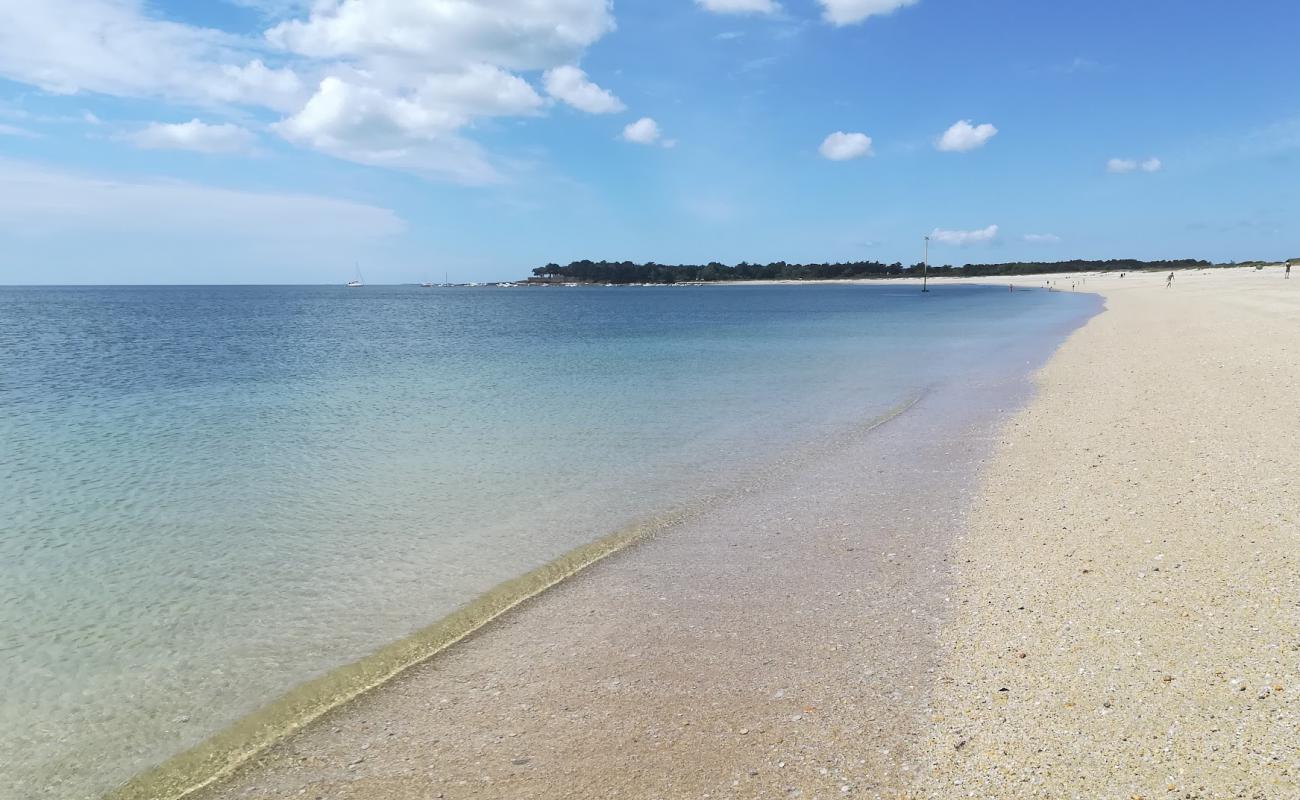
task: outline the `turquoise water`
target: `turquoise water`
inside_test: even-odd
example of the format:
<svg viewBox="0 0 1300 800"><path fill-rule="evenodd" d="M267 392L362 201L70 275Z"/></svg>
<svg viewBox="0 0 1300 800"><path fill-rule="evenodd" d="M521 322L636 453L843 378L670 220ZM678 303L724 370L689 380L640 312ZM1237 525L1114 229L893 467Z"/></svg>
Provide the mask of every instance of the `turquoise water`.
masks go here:
<svg viewBox="0 0 1300 800"><path fill-rule="evenodd" d="M698 501L743 482L745 473L792 447L881 414L935 384L965 381L989 370L1022 371L1100 306L1094 296L948 286L927 295L897 285L528 289L379 287L0 288L0 755L0 798L90 798L212 733L290 688L425 625L502 581L633 521Z"/></svg>

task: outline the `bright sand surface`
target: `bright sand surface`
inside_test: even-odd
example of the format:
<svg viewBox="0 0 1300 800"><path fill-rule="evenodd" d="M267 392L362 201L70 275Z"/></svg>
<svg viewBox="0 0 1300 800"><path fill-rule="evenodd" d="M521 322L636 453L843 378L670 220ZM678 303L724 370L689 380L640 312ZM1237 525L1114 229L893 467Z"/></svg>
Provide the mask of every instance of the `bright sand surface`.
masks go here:
<svg viewBox="0 0 1300 800"><path fill-rule="evenodd" d="M1038 376L1039 394L1004 430L955 553L958 574L937 688L931 702L928 765L916 796L930 798L1300 798L1300 282L1276 269L1178 273L1170 290L1163 275L1091 278L1083 288L1103 292L1109 310L1075 333Z"/></svg>
<svg viewBox="0 0 1300 800"><path fill-rule="evenodd" d="M886 425L798 458L680 526L566 582L455 648L317 721L201 796L229 798L869 797L1300 798L1300 556L1297 398L1300 386L1300 280L1284 283L1278 270L1180 273L1172 290L1157 275L1089 276L1079 289L1103 293L1109 309L1073 335L1038 377L1038 395L1026 409L996 421L963 418L963 403L933 396ZM1006 386L968 387L971 402L1004 396ZM966 478L984 460L977 484Z"/></svg>

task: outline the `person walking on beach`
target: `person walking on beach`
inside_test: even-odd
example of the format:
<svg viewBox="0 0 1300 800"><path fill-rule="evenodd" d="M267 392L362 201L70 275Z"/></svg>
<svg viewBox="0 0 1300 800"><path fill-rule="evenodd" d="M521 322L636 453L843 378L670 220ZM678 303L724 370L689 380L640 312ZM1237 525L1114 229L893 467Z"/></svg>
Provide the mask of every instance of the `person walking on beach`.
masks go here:
<svg viewBox="0 0 1300 800"><path fill-rule="evenodd" d="M1289 279L1291 270L1291 264L1289 261L1285 266L1285 276L1284 274L1285 279Z"/></svg>
<svg viewBox="0 0 1300 800"><path fill-rule="evenodd" d="M1174 279L1174 272L1170 272L1167 279L1166 288L1170 288Z"/></svg>

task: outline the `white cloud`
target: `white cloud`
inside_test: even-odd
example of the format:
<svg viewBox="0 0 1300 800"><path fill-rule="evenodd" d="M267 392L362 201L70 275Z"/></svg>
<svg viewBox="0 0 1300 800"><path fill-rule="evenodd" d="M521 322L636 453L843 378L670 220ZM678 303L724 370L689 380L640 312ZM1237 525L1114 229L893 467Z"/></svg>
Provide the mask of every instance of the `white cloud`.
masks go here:
<svg viewBox="0 0 1300 800"><path fill-rule="evenodd" d="M392 236L405 230L405 222L389 209L316 195L238 191L174 181L126 180L89 176L0 159L0 229L27 235L93 231L156 233L160 228L173 232L248 237L264 240L341 241Z"/></svg>
<svg viewBox="0 0 1300 800"><path fill-rule="evenodd" d="M699 6L714 13L730 13L734 14L751 13L772 14L780 10L780 6L773 0L695 0Z"/></svg>
<svg viewBox="0 0 1300 800"><path fill-rule="evenodd" d="M491 3L465 0L317 0L308 19L286 21L268 30L266 36L271 43L308 57L407 61L428 69L455 69L471 63L486 63L514 70L543 69L575 61L587 47L615 28L609 0L495 0Z"/></svg>
<svg viewBox="0 0 1300 800"><path fill-rule="evenodd" d="M1061 238L1054 234L1034 234L1026 234L1022 237L1024 241L1028 243L1045 244L1055 244L1061 242Z"/></svg>
<svg viewBox="0 0 1300 800"><path fill-rule="evenodd" d="M341 158L469 183L483 183L503 179L492 158L463 133L484 118L541 114L547 105L522 73L546 70L555 97L585 110L605 112L621 108L621 103L574 67L587 47L615 28L609 0L322 0L239 0L243 4L271 13L300 15L278 23L256 39L156 18L147 0L54 0L17 4L0 0L6 6L5 25L0 27L0 76L60 93L86 92L173 100L219 112L232 106L274 110L284 116L272 129L291 142Z"/></svg>
<svg viewBox="0 0 1300 800"><path fill-rule="evenodd" d="M267 41L292 53L312 59L336 59L310 101L274 128L292 142L357 162L407 170L466 183L490 183L504 178L487 153L460 132L484 117L540 114L545 102L517 71L556 70L542 79L559 99L585 109L614 110L620 103L573 66L585 49L615 27L608 0L496 0L492 4L465 0L317 0L307 18L284 21L266 32Z"/></svg>
<svg viewBox="0 0 1300 800"><path fill-rule="evenodd" d="M1144 172L1153 173L1161 170L1163 165L1160 159L1152 157L1141 161L1135 159L1119 158L1112 158L1107 163L1107 171L1114 174L1120 174L1129 173L1140 170Z"/></svg>
<svg viewBox="0 0 1300 800"><path fill-rule="evenodd" d="M426 94L393 95L371 87L354 85L337 77L324 78L317 92L300 112L273 126L286 140L362 164L401 169L471 185L500 182L501 175L476 144L455 134L469 120L466 110L437 101L460 95L476 81L471 78L459 83L435 85ZM540 97L509 85L511 76L503 78L496 94L478 98L474 102L484 114L494 108L498 113L541 105Z"/></svg>
<svg viewBox="0 0 1300 800"><path fill-rule="evenodd" d="M872 147L872 138L862 133L849 133L838 131L827 136L821 145L819 151L822 156L830 160L839 161L854 159L874 155Z"/></svg>
<svg viewBox="0 0 1300 800"><path fill-rule="evenodd" d="M437 110L458 120L458 126L467 124L477 117L512 116L527 116L537 113L545 103L533 87L525 80L501 68L484 64L472 64L462 71L429 76L418 85L413 96L423 106Z"/></svg>
<svg viewBox="0 0 1300 800"><path fill-rule="evenodd" d="M998 133L997 128L991 124L986 123L975 126L970 120L961 120L951 126L937 141L935 146L938 150L948 152L964 152L979 148L983 146Z"/></svg>
<svg viewBox="0 0 1300 800"><path fill-rule="evenodd" d="M498 182L504 178L479 146L457 133L478 118L539 114L545 102L524 79L499 67L474 63L461 72L428 74L417 86L376 86L370 77L362 73L326 77L306 104L297 112L271 127L287 140L336 157L370 165L404 170L470 185Z"/></svg>
<svg viewBox="0 0 1300 800"><path fill-rule="evenodd" d="M215 78L207 84L205 89L212 99L226 103L261 105L279 111L291 110L301 104L305 96L305 87L300 77L290 69L270 69L259 59L253 59L243 66L225 64L220 67L220 78Z"/></svg>
<svg viewBox="0 0 1300 800"><path fill-rule="evenodd" d="M982 229L969 231L935 229L930 236L931 240L944 244L962 246L970 244L986 243L996 239L999 231L999 226L995 224Z"/></svg>
<svg viewBox="0 0 1300 800"><path fill-rule="evenodd" d="M887 15L899 9L914 5L920 0L817 0L823 6L823 18L837 26L843 26L861 22L873 16Z"/></svg>
<svg viewBox="0 0 1300 800"><path fill-rule="evenodd" d="M625 105L613 94L590 81L585 72L576 66L564 65L547 71L542 78L547 94L580 110L594 114L616 113L625 110Z"/></svg>
<svg viewBox="0 0 1300 800"><path fill-rule="evenodd" d="M38 135L32 131L16 126L0 123L0 135L27 138L38 138Z"/></svg>
<svg viewBox="0 0 1300 800"><path fill-rule="evenodd" d="M34 3L4 3L4 25L0 27L0 75L59 94L70 94L85 91L129 97L158 97L205 105L220 103L245 103L285 109L298 78L289 70L268 68L253 55L254 45L224 32L146 17L142 0L44 0Z"/></svg>
<svg viewBox="0 0 1300 800"><path fill-rule="evenodd" d="M660 140L662 133L658 124L653 118L643 117L635 122L628 124L622 132L622 138L627 141L639 144L648 145L654 144Z"/></svg>
<svg viewBox="0 0 1300 800"><path fill-rule="evenodd" d="M211 154L247 152L252 148L256 140L255 135L246 129L232 124L207 124L196 118L188 122L175 124L153 123L127 137L135 145L143 149L168 149L187 150Z"/></svg>

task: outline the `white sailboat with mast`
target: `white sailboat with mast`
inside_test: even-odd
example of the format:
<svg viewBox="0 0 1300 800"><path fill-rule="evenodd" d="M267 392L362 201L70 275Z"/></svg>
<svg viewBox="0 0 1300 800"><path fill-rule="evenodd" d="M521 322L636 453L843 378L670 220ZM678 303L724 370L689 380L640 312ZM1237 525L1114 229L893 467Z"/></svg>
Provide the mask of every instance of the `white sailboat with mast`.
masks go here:
<svg viewBox="0 0 1300 800"><path fill-rule="evenodd" d="M359 264L355 265L356 273L356 278L350 281L346 284L347 288L360 288L365 285L359 268Z"/></svg>

